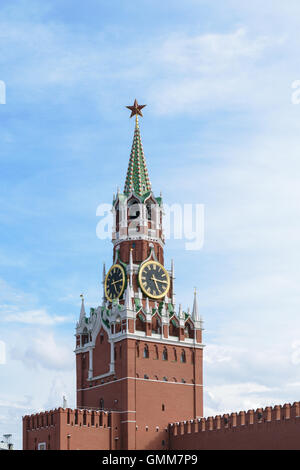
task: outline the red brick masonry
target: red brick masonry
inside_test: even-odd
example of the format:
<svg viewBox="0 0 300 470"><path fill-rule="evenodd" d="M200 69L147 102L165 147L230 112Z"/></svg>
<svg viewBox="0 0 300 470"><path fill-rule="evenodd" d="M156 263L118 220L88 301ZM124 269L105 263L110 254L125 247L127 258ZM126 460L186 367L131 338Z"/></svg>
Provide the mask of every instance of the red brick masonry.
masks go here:
<svg viewBox="0 0 300 470"><path fill-rule="evenodd" d="M169 449L178 450L247 450L264 450L300 450L300 402L296 402L292 405L288 404L254 410L245 411L194 420L173 423L169 424ZM119 442L120 418L117 413L111 413L103 411L73 410L60 408L49 412L23 417L23 449L38 449L38 444L45 443L46 449L76 450L115 450L119 449Z"/></svg>
<svg viewBox="0 0 300 470"><path fill-rule="evenodd" d="M292 405L286 404L282 406L267 407L263 409L244 411L237 413L226 414L222 416L210 417L197 420L175 423L169 425L170 435L170 449L181 450L197 449L204 450L300 450L300 402L296 402Z"/></svg>

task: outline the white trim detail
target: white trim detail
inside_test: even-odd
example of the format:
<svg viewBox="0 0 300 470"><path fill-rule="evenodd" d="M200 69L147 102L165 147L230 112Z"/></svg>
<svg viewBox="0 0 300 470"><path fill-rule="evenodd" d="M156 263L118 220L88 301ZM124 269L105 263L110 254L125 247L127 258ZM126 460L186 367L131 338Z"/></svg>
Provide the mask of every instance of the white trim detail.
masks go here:
<svg viewBox="0 0 300 470"><path fill-rule="evenodd" d="M160 344L162 342L171 345L179 346L184 347L191 347L199 349L203 349L206 345L202 343L196 343L193 339L187 338L183 341L179 341L169 340L176 337L171 337L165 338L160 335L158 335L154 338L150 336L146 336L145 332L142 331L137 334L124 333L117 337L114 335L112 335L112 339L115 343L120 341L124 339L132 339L141 340L142 337L146 342L154 342ZM188 340L190 342L184 342Z"/></svg>
<svg viewBox="0 0 300 470"><path fill-rule="evenodd" d="M103 384L96 385L96 386L79 389L77 389L77 393L79 391L86 391L101 387L108 385L112 385L114 383L129 379L136 380L138 380L148 382L162 383L167 384L177 385L188 386L192 386L203 387L203 384L193 384L178 382L165 381L161 380L149 379L129 377L123 377L123 378L111 381L112 382L107 382Z"/></svg>

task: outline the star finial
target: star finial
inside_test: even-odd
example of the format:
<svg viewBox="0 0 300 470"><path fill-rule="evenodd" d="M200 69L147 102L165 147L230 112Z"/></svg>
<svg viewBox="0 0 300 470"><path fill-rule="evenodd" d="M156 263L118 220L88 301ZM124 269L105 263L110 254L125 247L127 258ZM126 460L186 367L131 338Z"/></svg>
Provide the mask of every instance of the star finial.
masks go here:
<svg viewBox="0 0 300 470"><path fill-rule="evenodd" d="M134 116L135 115L143 117L143 115L141 111L146 105L138 105L138 103L136 99L135 100L133 106L126 106L130 111L131 109L131 114L130 118Z"/></svg>

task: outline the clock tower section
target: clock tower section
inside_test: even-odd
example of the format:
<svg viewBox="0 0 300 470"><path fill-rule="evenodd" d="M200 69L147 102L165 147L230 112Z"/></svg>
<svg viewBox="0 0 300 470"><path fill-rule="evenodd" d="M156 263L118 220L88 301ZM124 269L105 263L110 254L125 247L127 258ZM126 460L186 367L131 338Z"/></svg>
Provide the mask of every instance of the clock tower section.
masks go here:
<svg viewBox="0 0 300 470"><path fill-rule="evenodd" d="M161 194L158 198L152 191L141 139L138 116L142 116L141 110L145 105L140 106L135 99L134 105L128 107L136 120L133 140L123 194L119 191L112 199L113 227L112 233L113 253L112 265L107 273L103 266L103 295L101 305L91 309L87 317L83 297L79 321L76 328L77 407L84 409L101 409L108 412L110 419L107 425L111 428L111 449L168 449L168 423L176 421L201 418L203 414L203 350L202 337L203 323L199 313L196 291L194 295L192 313L176 306L174 287L174 262L169 269L164 264L163 206Z"/></svg>

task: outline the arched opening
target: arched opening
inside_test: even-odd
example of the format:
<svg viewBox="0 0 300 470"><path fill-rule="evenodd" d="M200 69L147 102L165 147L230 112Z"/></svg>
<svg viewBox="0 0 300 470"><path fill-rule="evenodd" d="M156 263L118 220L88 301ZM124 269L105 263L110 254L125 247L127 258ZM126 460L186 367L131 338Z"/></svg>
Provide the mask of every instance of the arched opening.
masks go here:
<svg viewBox="0 0 300 470"><path fill-rule="evenodd" d="M147 344L144 346L143 357L145 358L149 358L149 348Z"/></svg>
<svg viewBox="0 0 300 470"><path fill-rule="evenodd" d="M89 336L87 328L85 327L83 331L82 338L82 345L84 345L89 342Z"/></svg>
<svg viewBox="0 0 300 470"><path fill-rule="evenodd" d="M139 312L136 317L136 323L135 328L137 331L141 331L146 332L146 319L142 312Z"/></svg>
<svg viewBox="0 0 300 470"><path fill-rule="evenodd" d="M168 352L166 347L164 347L162 357L163 360L166 361L168 360Z"/></svg>
<svg viewBox="0 0 300 470"><path fill-rule="evenodd" d="M190 338L193 339L194 337L194 330L192 324L191 325L190 321L187 321L185 325L185 329L184 330L185 336L186 338Z"/></svg>
<svg viewBox="0 0 300 470"><path fill-rule="evenodd" d="M177 362L177 351L175 347L173 349L173 358L174 362Z"/></svg>
<svg viewBox="0 0 300 470"><path fill-rule="evenodd" d="M158 315L159 314L157 314L152 317L152 333L155 334L161 334L161 321Z"/></svg>
<svg viewBox="0 0 300 470"><path fill-rule="evenodd" d="M128 219L130 220L134 220L136 219L140 216L140 212L139 201L133 198L128 203Z"/></svg>
<svg viewBox="0 0 300 470"><path fill-rule="evenodd" d="M182 363L186 363L186 354L184 350L181 351L180 362Z"/></svg>
<svg viewBox="0 0 300 470"><path fill-rule="evenodd" d="M171 319L169 326L169 336L179 337L179 325L177 321L173 318L174 319Z"/></svg>

